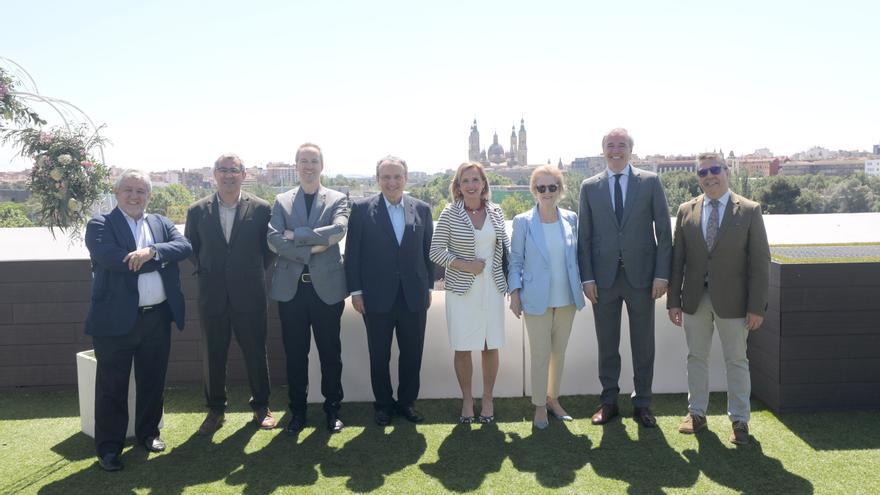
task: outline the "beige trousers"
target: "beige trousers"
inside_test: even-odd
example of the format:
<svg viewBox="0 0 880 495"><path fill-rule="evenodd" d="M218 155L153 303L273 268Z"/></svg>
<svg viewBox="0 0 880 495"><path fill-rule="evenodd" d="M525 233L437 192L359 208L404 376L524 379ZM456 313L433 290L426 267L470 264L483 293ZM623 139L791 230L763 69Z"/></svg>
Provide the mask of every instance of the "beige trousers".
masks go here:
<svg viewBox="0 0 880 495"><path fill-rule="evenodd" d="M539 407L546 406L547 397L558 398L561 378L564 365L565 353L572 328L576 308L574 304L556 308L550 308L542 315L523 314L529 338L531 357L532 404Z"/></svg>

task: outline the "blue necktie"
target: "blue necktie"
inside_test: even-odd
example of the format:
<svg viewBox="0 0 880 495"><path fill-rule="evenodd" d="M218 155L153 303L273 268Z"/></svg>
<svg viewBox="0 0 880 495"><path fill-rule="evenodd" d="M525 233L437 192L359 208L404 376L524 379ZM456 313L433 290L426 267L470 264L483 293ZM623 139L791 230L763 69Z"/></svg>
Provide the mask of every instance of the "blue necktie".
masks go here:
<svg viewBox="0 0 880 495"><path fill-rule="evenodd" d="M624 210L622 189L620 183L620 181L622 174L614 174L615 179L614 196L615 213L618 223L618 224L622 224Z"/></svg>

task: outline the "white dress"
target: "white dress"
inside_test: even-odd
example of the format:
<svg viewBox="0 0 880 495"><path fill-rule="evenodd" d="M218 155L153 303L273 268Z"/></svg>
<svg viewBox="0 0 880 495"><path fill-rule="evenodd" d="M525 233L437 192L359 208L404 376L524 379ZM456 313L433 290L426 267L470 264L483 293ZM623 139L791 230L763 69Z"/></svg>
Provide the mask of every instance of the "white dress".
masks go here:
<svg viewBox="0 0 880 495"><path fill-rule="evenodd" d="M496 238L491 219L487 217L481 229L474 229L477 258L487 260L484 269L475 279L473 284L465 295L460 295L448 290L446 292L446 314L450 345L455 351L482 351L486 345L489 349L497 349L503 346L505 341L504 322L504 295L498 290L492 276L494 253Z"/></svg>

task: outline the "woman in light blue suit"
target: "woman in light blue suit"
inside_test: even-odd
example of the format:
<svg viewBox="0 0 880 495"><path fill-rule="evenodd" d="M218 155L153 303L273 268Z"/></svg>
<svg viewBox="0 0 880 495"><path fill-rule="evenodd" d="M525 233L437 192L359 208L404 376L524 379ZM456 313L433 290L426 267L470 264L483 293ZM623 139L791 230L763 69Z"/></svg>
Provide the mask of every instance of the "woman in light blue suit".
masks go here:
<svg viewBox="0 0 880 495"><path fill-rule="evenodd" d="M536 408L533 423L536 428L543 429L548 426L548 413L558 419L568 421L572 419L559 403L558 398L565 353L575 313L585 305L577 261L577 216L574 212L559 208L557 204L563 192L564 185L562 173L556 168L548 165L536 168L531 175L530 188L537 201L537 207L514 217L508 286L511 292L510 308L518 318L523 312L530 343L531 363L532 401Z"/></svg>

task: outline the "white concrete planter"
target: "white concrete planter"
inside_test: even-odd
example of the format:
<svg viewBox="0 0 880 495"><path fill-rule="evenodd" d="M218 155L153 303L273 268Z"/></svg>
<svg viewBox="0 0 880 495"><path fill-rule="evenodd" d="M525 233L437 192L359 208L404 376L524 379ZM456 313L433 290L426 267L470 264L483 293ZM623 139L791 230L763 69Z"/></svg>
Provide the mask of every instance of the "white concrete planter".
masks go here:
<svg viewBox="0 0 880 495"><path fill-rule="evenodd" d="M77 363L78 393L82 432L93 438L95 430L95 388L97 365L94 349L77 353L76 357ZM133 366L128 389L128 405L129 417L126 437L134 437L136 387ZM163 428L164 420L164 411L159 423L159 428Z"/></svg>

